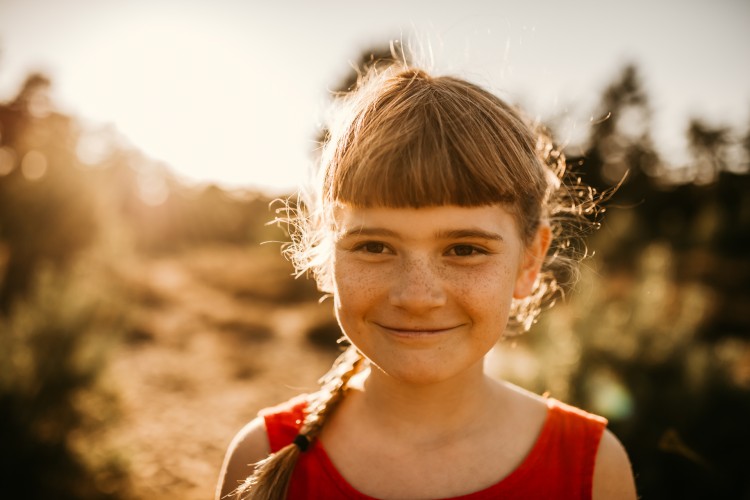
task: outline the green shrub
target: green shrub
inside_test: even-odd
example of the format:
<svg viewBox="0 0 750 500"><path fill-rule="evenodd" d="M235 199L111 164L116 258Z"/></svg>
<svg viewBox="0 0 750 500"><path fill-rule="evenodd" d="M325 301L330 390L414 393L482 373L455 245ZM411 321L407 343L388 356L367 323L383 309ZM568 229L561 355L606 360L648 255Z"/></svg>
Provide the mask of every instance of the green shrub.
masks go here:
<svg viewBox="0 0 750 500"><path fill-rule="evenodd" d="M109 352L117 342L124 325L123 316L99 272L84 272L78 267L64 273L47 268L38 273L30 294L17 302L7 315L0 317L0 480L7 498L104 499L118 498L125 485L124 464L98 440L91 439L95 432L117 415L115 397L102 386L101 377Z"/></svg>

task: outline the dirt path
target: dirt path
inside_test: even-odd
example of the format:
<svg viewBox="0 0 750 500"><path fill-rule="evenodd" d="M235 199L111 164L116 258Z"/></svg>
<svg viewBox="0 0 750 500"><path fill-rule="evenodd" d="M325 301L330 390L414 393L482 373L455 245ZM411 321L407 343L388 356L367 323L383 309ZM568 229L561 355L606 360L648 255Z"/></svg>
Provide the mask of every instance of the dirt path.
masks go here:
<svg viewBox="0 0 750 500"><path fill-rule="evenodd" d="M138 312L137 327L112 364L110 374L121 397L123 417L112 431L114 444L128 460L134 496L140 499L170 499L193 500L212 498L224 451L233 434L261 408L284 400L301 392L314 390L317 378L327 370L336 352L314 347L304 336L309 327L330 317L330 302L322 305L310 301L289 305L240 298L199 278L184 259L170 258L145 263L137 274L152 299ZM221 269L231 269L234 258L247 258L231 253L211 257L221 260Z"/></svg>

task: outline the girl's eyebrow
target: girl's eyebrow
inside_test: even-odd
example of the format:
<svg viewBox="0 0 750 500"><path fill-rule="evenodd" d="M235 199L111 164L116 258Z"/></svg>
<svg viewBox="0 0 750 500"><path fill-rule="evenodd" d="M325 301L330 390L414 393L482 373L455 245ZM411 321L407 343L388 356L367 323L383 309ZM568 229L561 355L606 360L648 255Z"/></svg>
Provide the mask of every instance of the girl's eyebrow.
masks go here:
<svg viewBox="0 0 750 500"><path fill-rule="evenodd" d="M385 228L375 227L366 227L360 226L349 229L338 234L338 240L340 240L352 237L371 236L375 236L396 238L400 237L399 233Z"/></svg>
<svg viewBox="0 0 750 500"><path fill-rule="evenodd" d="M471 228L469 229L460 229L440 231L437 233L437 237L443 239L469 239L473 238L503 242L504 240L501 234L494 232L476 228Z"/></svg>
<svg viewBox="0 0 750 500"><path fill-rule="evenodd" d="M494 232L476 228L470 228L466 229L441 230L436 233L437 239L479 239L502 242L505 240L501 234ZM352 237L370 237L375 236L382 237L399 238L402 236L397 232L389 229L377 227L355 227L340 233L337 239L340 240Z"/></svg>

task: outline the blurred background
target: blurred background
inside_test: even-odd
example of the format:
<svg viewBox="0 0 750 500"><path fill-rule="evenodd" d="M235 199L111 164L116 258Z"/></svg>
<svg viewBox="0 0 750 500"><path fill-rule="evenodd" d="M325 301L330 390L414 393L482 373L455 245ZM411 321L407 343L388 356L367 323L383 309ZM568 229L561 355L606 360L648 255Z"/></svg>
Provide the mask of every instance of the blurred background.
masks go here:
<svg viewBox="0 0 750 500"><path fill-rule="evenodd" d="M403 3L186 1L0 0L0 476L6 498L110 499L211 498L225 448L234 433L261 408L311 389L336 355L338 331L329 308L309 281L291 278L292 267L279 255L284 229L268 224L285 196L307 177L331 91L347 89L361 62L388 55L390 42L435 72L461 75L516 103L552 129L582 181L602 191L626 178L607 206L601 229L590 234L580 282L525 335L504 342L489 355L488 370L523 386L604 415L629 452L642 498L750 498L750 135L750 4L742 0L645 2L464 1L457 5L420 1Z"/></svg>

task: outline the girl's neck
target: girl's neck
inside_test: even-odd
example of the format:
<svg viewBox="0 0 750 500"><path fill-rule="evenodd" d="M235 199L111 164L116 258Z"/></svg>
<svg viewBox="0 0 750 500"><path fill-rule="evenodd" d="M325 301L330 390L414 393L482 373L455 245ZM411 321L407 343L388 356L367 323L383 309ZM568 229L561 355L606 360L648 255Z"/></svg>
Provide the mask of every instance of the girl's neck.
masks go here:
<svg viewBox="0 0 750 500"><path fill-rule="evenodd" d="M361 393L354 397L359 400L357 405L368 418L394 432L419 439L419 434L436 437L440 434L448 434L467 431L470 424L481 424L481 415L487 415L489 410L495 412L502 407L502 386L484 374L481 364L451 379L430 384L410 384L395 379L374 367L361 374L361 378L353 389Z"/></svg>

